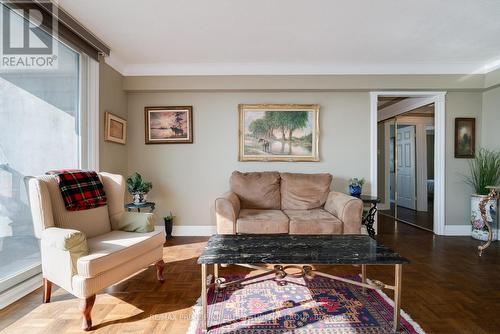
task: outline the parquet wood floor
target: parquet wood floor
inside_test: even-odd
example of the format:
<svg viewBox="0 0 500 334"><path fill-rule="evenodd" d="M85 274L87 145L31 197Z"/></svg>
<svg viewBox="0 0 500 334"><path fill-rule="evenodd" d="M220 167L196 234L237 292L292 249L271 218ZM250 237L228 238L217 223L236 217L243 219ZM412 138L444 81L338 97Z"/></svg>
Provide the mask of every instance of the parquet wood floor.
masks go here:
<svg viewBox="0 0 500 334"><path fill-rule="evenodd" d="M391 247L410 259L411 264L404 266L403 275L402 306L427 333L500 333L500 242L494 243L480 259L474 248L480 243L468 237L439 237L427 232L394 221L384 216L379 216L379 241ZM162 284L156 280L154 266L98 294L92 313L96 333L185 333L190 321L191 309L200 294L200 271L196 261L206 242L207 237L176 237L165 244L164 253L166 282ZM42 304L42 289L37 290L13 304L0 311L0 329L4 333L82 333L80 329L81 320L78 308L78 300L54 285L51 304ZM368 267L368 276L392 284L394 275L392 267ZM338 274L351 274L359 272L359 268L348 266L321 267L322 271ZM243 268L222 268L221 273L252 272Z"/></svg>

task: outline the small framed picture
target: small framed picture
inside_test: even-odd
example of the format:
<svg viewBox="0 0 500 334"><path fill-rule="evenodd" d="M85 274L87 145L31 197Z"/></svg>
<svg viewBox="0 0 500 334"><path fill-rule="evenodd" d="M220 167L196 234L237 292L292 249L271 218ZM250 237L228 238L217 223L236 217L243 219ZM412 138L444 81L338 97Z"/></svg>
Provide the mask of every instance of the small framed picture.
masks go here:
<svg viewBox="0 0 500 334"><path fill-rule="evenodd" d="M126 144L127 121L109 112L105 112L105 123L104 140L121 144Z"/></svg>
<svg viewBox="0 0 500 334"><path fill-rule="evenodd" d="M455 158L475 158L475 118L455 118Z"/></svg>
<svg viewBox="0 0 500 334"><path fill-rule="evenodd" d="M145 107L145 144L164 144L187 143L193 143L193 123L192 106L171 106L167 107Z"/></svg>

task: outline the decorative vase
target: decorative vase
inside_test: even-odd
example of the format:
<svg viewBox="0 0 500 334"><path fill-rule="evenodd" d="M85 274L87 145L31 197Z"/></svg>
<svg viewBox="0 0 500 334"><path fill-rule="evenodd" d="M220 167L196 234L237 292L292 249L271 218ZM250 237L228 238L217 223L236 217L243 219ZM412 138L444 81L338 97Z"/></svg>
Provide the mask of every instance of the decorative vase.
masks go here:
<svg viewBox="0 0 500 334"><path fill-rule="evenodd" d="M488 230L484 223L482 218L481 213L479 206L480 202L487 196L473 194L471 197L471 225L472 230L471 234L472 238L484 241L488 240ZM486 205L486 217L489 224L492 230L492 240L497 240L498 235L497 222L497 200L492 198Z"/></svg>
<svg viewBox="0 0 500 334"><path fill-rule="evenodd" d="M170 218L164 217L165 231L167 239L172 237L173 223L173 218Z"/></svg>
<svg viewBox="0 0 500 334"><path fill-rule="evenodd" d="M349 185L349 189L350 195L356 197L360 197L362 191L362 187L358 185Z"/></svg>
<svg viewBox="0 0 500 334"><path fill-rule="evenodd" d="M146 203L146 200L147 194L142 192L137 192L132 194L133 198L133 203L136 204L142 204Z"/></svg>

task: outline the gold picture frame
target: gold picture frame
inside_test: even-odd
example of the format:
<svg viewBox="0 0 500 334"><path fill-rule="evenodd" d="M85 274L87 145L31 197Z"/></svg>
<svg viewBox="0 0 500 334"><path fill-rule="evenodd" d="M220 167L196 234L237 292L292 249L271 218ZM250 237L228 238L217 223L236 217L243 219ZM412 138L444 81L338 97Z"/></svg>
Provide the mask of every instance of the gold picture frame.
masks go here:
<svg viewBox="0 0 500 334"><path fill-rule="evenodd" d="M174 144L193 143L193 106L156 106L154 107L145 107L145 112L144 116L145 122L145 144Z"/></svg>
<svg viewBox="0 0 500 334"><path fill-rule="evenodd" d="M286 161L293 162L304 161L315 162L320 161L319 154L319 139L320 135L319 122L319 104L239 104L239 161Z"/></svg>
<svg viewBox="0 0 500 334"><path fill-rule="evenodd" d="M105 118L104 122L105 126L104 136L104 140L121 144L126 145L127 127L127 121L120 117L109 112L105 112Z"/></svg>

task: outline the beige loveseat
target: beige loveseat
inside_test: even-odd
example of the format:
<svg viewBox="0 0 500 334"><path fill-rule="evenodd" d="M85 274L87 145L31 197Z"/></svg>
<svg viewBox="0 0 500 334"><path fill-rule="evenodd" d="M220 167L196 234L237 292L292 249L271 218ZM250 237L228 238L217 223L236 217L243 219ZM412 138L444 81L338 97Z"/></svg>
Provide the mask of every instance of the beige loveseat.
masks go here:
<svg viewBox="0 0 500 334"><path fill-rule="evenodd" d="M67 211L55 175L43 175L29 180L29 196L36 238L40 239L42 270L44 282L44 303L50 302L52 282L80 299L80 307L83 317L82 328L89 331L92 327L91 312L97 292L114 284L147 267L152 264L156 265L158 281L163 281L163 246L165 236L161 228L155 226L150 232L141 233L122 231L123 224L151 217L149 213L133 213L124 211L125 181L123 176L107 173L99 173L107 199L107 205L83 211Z"/></svg>
<svg viewBox="0 0 500 334"><path fill-rule="evenodd" d="M242 173L235 170L230 177L230 191L217 199L215 205L218 234L352 234L360 234L363 205L361 200L339 192L330 191L332 176L328 174L301 174L295 173L261 172Z"/></svg>

